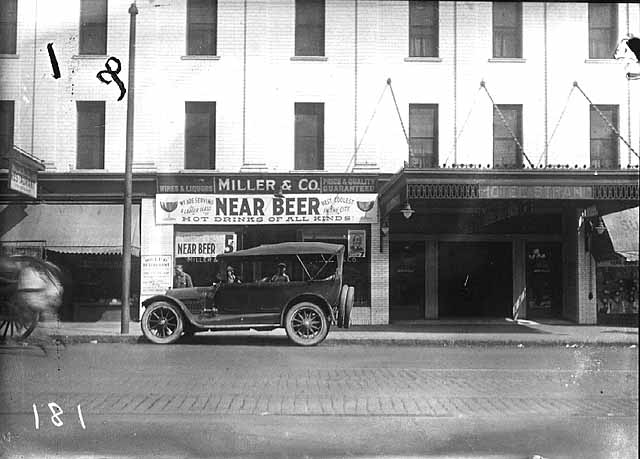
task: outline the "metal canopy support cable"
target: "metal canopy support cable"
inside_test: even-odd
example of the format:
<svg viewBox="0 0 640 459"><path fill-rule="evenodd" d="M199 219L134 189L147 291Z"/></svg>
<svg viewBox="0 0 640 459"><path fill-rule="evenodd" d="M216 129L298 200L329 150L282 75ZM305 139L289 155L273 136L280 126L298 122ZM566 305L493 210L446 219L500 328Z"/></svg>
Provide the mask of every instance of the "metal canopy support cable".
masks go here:
<svg viewBox="0 0 640 459"><path fill-rule="evenodd" d="M504 125L521 151L524 157L532 168L535 167L524 151L523 147L508 124L502 113L498 107L495 103L493 98L489 92L483 79L480 84L481 87L485 89L485 91L490 99L494 108L498 113Z"/></svg>
<svg viewBox="0 0 640 459"><path fill-rule="evenodd" d="M617 135L620 140L622 140L632 153L633 152L636 156L636 157L640 158L638 154L628 142L622 137L618 131L600 110L597 105L593 104L591 100L580 87L576 80L573 84L582 94L590 104L590 105L594 107L596 111L602 119L608 126L611 130L613 132Z"/></svg>
<svg viewBox="0 0 640 459"><path fill-rule="evenodd" d="M386 83L375 106L372 114L366 126L362 136L359 143L358 143L356 148L355 153L357 153L372 122L375 116L378 107L386 91L387 87Z"/></svg>
<svg viewBox="0 0 640 459"><path fill-rule="evenodd" d="M548 140L544 150L537 162L537 165L540 165L542 159L547 157L548 153L549 146L556 132L565 113L569 103L572 94L576 86L572 86L562 111L560 115L558 120L555 125L551 135Z"/></svg>
<svg viewBox="0 0 640 459"><path fill-rule="evenodd" d="M443 164L446 166L449 158L456 147L457 143L463 132L470 118L472 112L476 104L478 97L477 97L479 93L483 86L480 86L474 97L473 101L469 111L462 125L460 130L456 136L455 139L454 145L450 151Z"/></svg>
<svg viewBox="0 0 640 459"><path fill-rule="evenodd" d="M391 79L389 77L387 80L387 84L390 88L393 99L396 109L401 125L406 141L407 141L407 145L409 145L409 141L403 121L401 116L397 102L391 83Z"/></svg>

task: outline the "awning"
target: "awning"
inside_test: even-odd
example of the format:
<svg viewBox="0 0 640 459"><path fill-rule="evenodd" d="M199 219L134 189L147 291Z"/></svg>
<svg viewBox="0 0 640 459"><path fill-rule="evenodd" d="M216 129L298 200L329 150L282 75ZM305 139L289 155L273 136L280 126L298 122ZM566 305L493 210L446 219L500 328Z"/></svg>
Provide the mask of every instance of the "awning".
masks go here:
<svg viewBox="0 0 640 459"><path fill-rule="evenodd" d="M105 254L122 254L123 204L39 204L35 205L19 204L0 205L0 242L17 243L21 242L44 241L45 249L59 252L72 253ZM132 205L132 231L131 236L132 254L138 256L140 252L140 205Z"/></svg>
<svg viewBox="0 0 640 459"><path fill-rule="evenodd" d="M614 251L625 257L629 261L638 261L639 255L639 207L636 207L602 216L613 246Z"/></svg>

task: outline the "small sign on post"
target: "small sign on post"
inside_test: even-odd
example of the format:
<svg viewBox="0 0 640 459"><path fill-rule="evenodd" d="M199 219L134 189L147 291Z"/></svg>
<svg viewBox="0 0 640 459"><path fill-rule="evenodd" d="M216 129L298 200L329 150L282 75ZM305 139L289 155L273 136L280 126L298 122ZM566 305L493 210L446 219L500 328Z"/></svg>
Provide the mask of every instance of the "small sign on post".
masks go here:
<svg viewBox="0 0 640 459"><path fill-rule="evenodd" d="M44 162L24 151L14 146L9 152L8 158L9 164L9 189L37 199L37 173L45 169Z"/></svg>

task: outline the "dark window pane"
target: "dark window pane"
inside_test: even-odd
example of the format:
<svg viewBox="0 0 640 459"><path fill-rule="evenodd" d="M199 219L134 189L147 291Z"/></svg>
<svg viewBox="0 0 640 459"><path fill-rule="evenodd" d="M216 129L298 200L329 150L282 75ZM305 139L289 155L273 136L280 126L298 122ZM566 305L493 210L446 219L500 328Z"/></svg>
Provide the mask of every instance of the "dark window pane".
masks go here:
<svg viewBox="0 0 640 459"><path fill-rule="evenodd" d="M107 46L107 0L81 0L80 9L80 26L79 49L79 54L106 54Z"/></svg>
<svg viewBox="0 0 640 459"><path fill-rule="evenodd" d="M618 26L617 4L613 3L609 4L603 3L589 3L589 58L600 59L611 59L617 44Z"/></svg>
<svg viewBox="0 0 640 459"><path fill-rule="evenodd" d="M522 106L518 105L499 105L494 109L493 122L493 157L494 167L520 167L522 164L522 152L513 136L515 136L519 143L523 146L522 131ZM502 113L502 118L499 114Z"/></svg>
<svg viewBox="0 0 640 459"><path fill-rule="evenodd" d="M320 170L324 168L324 105L321 103L295 103L295 153L294 166L296 170Z"/></svg>
<svg viewBox="0 0 640 459"><path fill-rule="evenodd" d="M217 0L188 0L187 9L187 55L217 55Z"/></svg>
<svg viewBox="0 0 640 459"><path fill-rule="evenodd" d="M590 159L591 167L598 168L619 168L619 147L618 138L614 131L610 128L608 123L602 118L594 106L590 106ZM599 105L598 108L602 114L616 130L619 129L618 122L618 106L606 105L608 106Z"/></svg>
<svg viewBox="0 0 640 459"><path fill-rule="evenodd" d="M518 58L522 57L522 8L520 3L511 3L493 2L493 56L499 58Z"/></svg>
<svg viewBox="0 0 640 459"><path fill-rule="evenodd" d="M17 15L17 0L2 0L0 8L0 54L15 54L16 52Z"/></svg>
<svg viewBox="0 0 640 459"><path fill-rule="evenodd" d="M7 153L13 145L14 121L14 101L0 101L0 155Z"/></svg>
<svg viewBox="0 0 640 459"><path fill-rule="evenodd" d="M409 55L412 57L438 57L438 38L439 28L438 9L437 2L429 1L420 1L416 0L409 3Z"/></svg>
<svg viewBox="0 0 640 459"><path fill-rule="evenodd" d="M105 122L105 102L101 101L77 101L77 160L76 169L104 169L104 144Z"/></svg>
<svg viewBox="0 0 640 459"><path fill-rule="evenodd" d="M324 56L325 26L325 5L324 0L296 0L295 48L295 56Z"/></svg>
<svg viewBox="0 0 640 459"><path fill-rule="evenodd" d="M215 102L185 102L185 169L215 169L215 133L216 107Z"/></svg>

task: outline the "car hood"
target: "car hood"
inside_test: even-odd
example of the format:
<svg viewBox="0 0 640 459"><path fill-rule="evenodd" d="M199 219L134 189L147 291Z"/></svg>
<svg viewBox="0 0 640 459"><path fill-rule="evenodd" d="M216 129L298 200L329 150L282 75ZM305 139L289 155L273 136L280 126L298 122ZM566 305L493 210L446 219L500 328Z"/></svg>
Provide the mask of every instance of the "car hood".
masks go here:
<svg viewBox="0 0 640 459"><path fill-rule="evenodd" d="M204 295L211 290L211 287L190 287L186 288L179 288L171 289L167 290L166 294L167 296L181 300L188 299L198 298Z"/></svg>

